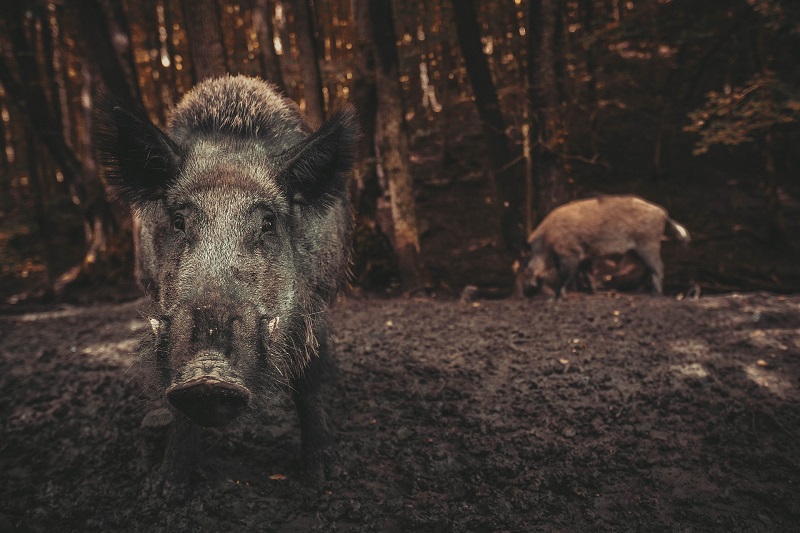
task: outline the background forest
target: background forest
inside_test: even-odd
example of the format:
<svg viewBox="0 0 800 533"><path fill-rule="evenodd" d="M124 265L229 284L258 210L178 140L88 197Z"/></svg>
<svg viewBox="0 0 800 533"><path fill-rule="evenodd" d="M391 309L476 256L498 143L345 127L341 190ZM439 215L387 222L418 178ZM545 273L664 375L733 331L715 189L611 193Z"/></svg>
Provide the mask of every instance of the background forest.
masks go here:
<svg viewBox="0 0 800 533"><path fill-rule="evenodd" d="M693 233L690 249L666 248L666 290L675 294L697 284L705 292L754 289L788 292L800 290L800 275L796 269L800 203L798 139L800 110L800 8L793 2L778 0L693 1L689 0L427 0L423 2L348 0L7 0L0 2L0 294L6 305L33 298L121 298L135 295L130 214L108 198L93 144L93 111L105 92L142 106L156 124L164 128L171 108L197 81L228 72L265 77L282 88L316 125L347 102L357 106L364 135L352 192L358 219L352 288L380 292L418 291L457 294L467 285L476 285L487 294L509 294L513 285L512 263L519 257L523 238L549 210L565 201L601 193L635 193L663 205Z"/></svg>

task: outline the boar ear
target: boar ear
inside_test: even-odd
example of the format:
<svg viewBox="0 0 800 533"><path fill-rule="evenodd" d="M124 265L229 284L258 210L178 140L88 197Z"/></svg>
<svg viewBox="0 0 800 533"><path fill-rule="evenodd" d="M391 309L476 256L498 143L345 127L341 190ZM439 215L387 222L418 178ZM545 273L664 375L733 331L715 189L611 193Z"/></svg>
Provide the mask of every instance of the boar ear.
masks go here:
<svg viewBox="0 0 800 533"><path fill-rule="evenodd" d="M162 131L148 120L143 113L129 111L112 99L106 98L98 110L95 118L97 125L97 145L104 167L106 180L113 194L130 205L139 206L147 202L163 198L166 190L175 179L182 159L180 148Z"/></svg>
<svg viewBox="0 0 800 533"><path fill-rule="evenodd" d="M281 155L284 160L283 170L290 196L295 200L313 205L326 204L333 199L347 195L347 173L353 168L356 146L359 134L355 112L352 107L347 107L337 113L304 141Z"/></svg>

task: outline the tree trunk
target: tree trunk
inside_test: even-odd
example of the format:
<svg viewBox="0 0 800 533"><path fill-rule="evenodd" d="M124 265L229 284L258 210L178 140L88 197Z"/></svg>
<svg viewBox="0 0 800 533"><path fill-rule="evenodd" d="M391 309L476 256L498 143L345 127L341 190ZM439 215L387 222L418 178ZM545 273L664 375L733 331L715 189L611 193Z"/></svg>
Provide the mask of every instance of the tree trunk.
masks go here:
<svg viewBox="0 0 800 533"><path fill-rule="evenodd" d="M350 196L356 212L356 238L353 243L354 249L353 280L358 287L368 288L373 283L385 283L386 279L378 279L374 277L386 264L395 261L390 247L392 226L391 215L384 217L388 224L382 224L377 209L382 196L382 188L378 178L376 164L376 135L378 98L375 75L375 64L368 4L369 0L351 0L350 6L353 19L353 77L350 87L349 99L357 104L361 137L358 149L358 157L351 186Z"/></svg>
<svg viewBox="0 0 800 533"><path fill-rule="evenodd" d="M361 137L358 162L355 172L354 189L351 196L359 214L374 215L375 207L379 194L375 169L375 140L378 98L376 85L374 49L371 38L367 0L351 0L351 9L354 19L355 56L353 78L351 86L351 100L357 103Z"/></svg>
<svg viewBox="0 0 800 533"><path fill-rule="evenodd" d="M183 11L186 19L186 28L191 54L195 83L198 83L206 79L225 75L228 71L225 51L218 10L217 0L182 0Z"/></svg>
<svg viewBox="0 0 800 533"><path fill-rule="evenodd" d="M597 81L596 77L597 69L597 61L594 48L584 44L583 48L586 72L587 73L586 94L587 107L592 113L597 105ZM583 35L585 40L591 37L594 30L594 0L582 0L580 6L581 19L583 27Z"/></svg>
<svg viewBox="0 0 800 533"><path fill-rule="evenodd" d="M11 167L7 155L7 144L5 123L0 116L0 224L8 213L17 203L13 196L11 178ZM0 98L0 110L3 106L3 98Z"/></svg>
<svg viewBox="0 0 800 533"><path fill-rule="evenodd" d="M775 149L774 135L772 131L767 131L764 137L762 152L764 160L764 175L762 183L762 190L769 219L770 231L770 237L783 244L790 243L789 235L786 222L780 200L774 153Z"/></svg>
<svg viewBox="0 0 800 533"><path fill-rule="evenodd" d="M325 119L325 107L316 42L315 13L311 0L292 0L292 4L295 21L295 31L296 41L300 57L300 68L303 81L305 104L305 115L312 124L320 125Z"/></svg>
<svg viewBox="0 0 800 533"><path fill-rule="evenodd" d="M37 233L42 252L42 257L44 265L44 297L52 296L53 287L54 257L54 250L51 237L51 222L46 203L46 187L45 178L42 174L41 169L40 158L37 152L38 144L30 131L27 137L28 157L28 171L30 188L33 196L33 207Z"/></svg>
<svg viewBox="0 0 800 533"><path fill-rule="evenodd" d="M566 196L561 161L559 155L563 146L563 136L558 85L556 69L556 13L554 0L531 0L529 16L528 67L532 128L532 134L538 140L533 153L535 184L534 191L536 219L540 220L556 207L564 203Z"/></svg>
<svg viewBox="0 0 800 533"><path fill-rule="evenodd" d="M107 33L114 50L115 58L113 69L107 73L122 76L121 80L126 84L128 89L127 94L132 101L141 104L142 100L139 88L130 35L129 35L127 18L120 2L112 0L100 0L100 5L108 29Z"/></svg>
<svg viewBox="0 0 800 533"><path fill-rule="evenodd" d="M84 121L83 138L82 171L76 180L83 193L81 204L84 227L86 250L82 264L73 267L62 274L54 283L54 289L57 295L65 291L68 285L80 278L96 281L117 282L130 279L130 272L115 272L109 266L122 264L130 251L130 234L118 223L107 199L105 188L100 178L94 147L93 121L94 95L97 85L96 76L89 61L83 63L81 73L82 80L81 101ZM114 255L121 257L121 261L111 257Z"/></svg>
<svg viewBox="0 0 800 533"><path fill-rule="evenodd" d="M514 156L510 148L502 111L486 57L483 51L480 32L474 0L463 0L453 2L457 34L476 102L484 136L489 148L492 168L492 176L501 196L501 223L504 242L508 251L517 254L524 243L522 223L523 188L521 179L514 165Z"/></svg>
<svg viewBox="0 0 800 533"><path fill-rule="evenodd" d="M409 154L407 132L403 109L402 94L399 78L399 61L395 42L396 40L391 0L369 0L368 7L376 68L375 73L378 98L376 140L380 164L387 181L389 210L391 215L391 240L405 290L416 290L429 284L422 263L413 181L409 166Z"/></svg>
<svg viewBox="0 0 800 533"><path fill-rule="evenodd" d="M257 37L261 54L261 68L264 78L277 86L285 95L286 91L286 86L283 77L279 59L274 47L274 36L272 24L272 10L268 0L255 0L253 7L253 24Z"/></svg>
<svg viewBox="0 0 800 533"><path fill-rule="evenodd" d="M104 88L116 97L132 104L138 104L141 100L130 50L130 42L126 29L118 25L123 21L115 17L125 15L117 12L109 5L114 3L107 0L100 2L96 0L83 1L79 9L75 10L86 40L88 54L101 73Z"/></svg>

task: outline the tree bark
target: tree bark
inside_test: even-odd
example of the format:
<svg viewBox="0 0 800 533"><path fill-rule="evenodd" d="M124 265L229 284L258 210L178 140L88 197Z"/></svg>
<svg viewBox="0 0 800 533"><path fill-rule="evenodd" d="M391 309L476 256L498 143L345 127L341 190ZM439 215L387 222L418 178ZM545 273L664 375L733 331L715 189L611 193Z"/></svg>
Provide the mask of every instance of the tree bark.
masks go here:
<svg viewBox="0 0 800 533"><path fill-rule="evenodd" d="M506 132L506 127L496 90L487 59L483 51L480 32L474 0L461 0L453 2L457 34L481 121L484 136L489 148L493 179L499 191L501 199L501 225L506 249L514 254L518 253L524 243L522 223L523 188L521 178L514 165L515 161Z"/></svg>
<svg viewBox="0 0 800 533"><path fill-rule="evenodd" d="M253 25L258 39L261 56L261 68L264 78L277 86L285 95L286 91L286 86L283 77L279 58L274 47L274 34L272 24L271 7L268 0L254 0L253 11Z"/></svg>
<svg viewBox="0 0 800 533"><path fill-rule="evenodd" d="M557 74L556 53L556 12L554 0L532 0L530 4L528 54L529 97L531 104L532 133L537 140L533 153L535 182L534 190L536 219L540 220L556 207L564 203L566 196L561 160L559 155L563 146L563 135Z"/></svg>
<svg viewBox="0 0 800 533"><path fill-rule="evenodd" d="M597 81L596 77L597 69L597 60L593 46L584 45L583 48L586 72L587 73L586 94L587 108L593 112L597 104ZM584 39L590 38L594 30L594 22L595 18L594 11L594 0L582 0L579 6L583 28L583 33Z"/></svg>
<svg viewBox="0 0 800 533"><path fill-rule="evenodd" d="M429 285L422 261L412 174L410 173L407 128L404 117L402 94L399 78L399 60L395 43L396 39L391 0L368 0L367 5L376 67L375 73L378 98L377 115L376 142L379 161L387 182L388 191L384 191L384 201L388 201L392 227L390 239L396 256L403 285L406 290L416 290Z"/></svg>
<svg viewBox="0 0 800 533"><path fill-rule="evenodd" d="M375 147L375 140L378 98L375 75L374 49L371 38L368 8L368 0L351 0L351 10L354 20L354 40L355 56L353 78L351 86L351 99L358 104L358 113L361 136L358 164L355 171L354 189L351 194L353 205L357 206L359 214L374 214L376 203L379 195L375 165L376 156Z"/></svg>
<svg viewBox="0 0 800 533"><path fill-rule="evenodd" d="M114 4L106 0L99 2L95 0L84 1L76 13L86 40L88 54L101 73L104 88L117 97L131 104L139 104L141 99L133 65L133 61L126 29L119 26L120 20L115 17L125 14L117 14L109 4Z"/></svg>
<svg viewBox="0 0 800 533"><path fill-rule="evenodd" d="M44 264L44 297L52 296L53 287L54 257L54 250L51 237L51 222L46 203L46 187L45 178L42 174L41 169L40 158L37 153L38 144L33 135L29 132L27 137L29 186L33 194L33 208L35 221Z"/></svg>
<svg viewBox="0 0 800 533"><path fill-rule="evenodd" d="M186 29L190 47L195 83L198 83L206 79L225 75L228 71L227 66L227 58L220 23L217 0L182 0L183 11L186 19Z"/></svg>
<svg viewBox="0 0 800 533"><path fill-rule="evenodd" d="M292 0L292 4L295 21L295 31L296 41L300 57L300 68L303 81L305 104L305 115L312 124L320 125L325 119L325 108L320 69L316 41L315 14L311 0Z"/></svg>
<svg viewBox="0 0 800 533"><path fill-rule="evenodd" d="M127 18L120 2L112 0L100 0L100 6L105 19L108 37L113 47L115 58L113 69L109 74L120 75L127 86L127 95L134 102L141 104L142 101L132 49L131 39L129 34Z"/></svg>

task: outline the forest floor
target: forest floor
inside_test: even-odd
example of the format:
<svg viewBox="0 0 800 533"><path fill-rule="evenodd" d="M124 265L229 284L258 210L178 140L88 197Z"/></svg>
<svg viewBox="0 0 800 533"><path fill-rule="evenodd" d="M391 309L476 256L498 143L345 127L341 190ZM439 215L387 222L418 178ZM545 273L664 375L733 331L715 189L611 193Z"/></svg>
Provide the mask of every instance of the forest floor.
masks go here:
<svg viewBox="0 0 800 533"><path fill-rule="evenodd" d="M0 315L0 424L0 531L597 531L790 532L800 527L800 297L760 293L705 296L697 300L604 293L594 295L572 294L563 302L512 299L468 302L427 298L345 298L332 311L339 375L324 391L336 438L335 468L321 488L311 488L301 480L299 431L295 413L288 407L270 414L265 425L206 430L202 438L207 467L186 501L163 501L142 489L160 460L165 428L140 427L155 403L144 395L134 349L148 325L140 313L144 303L8 307Z"/></svg>

